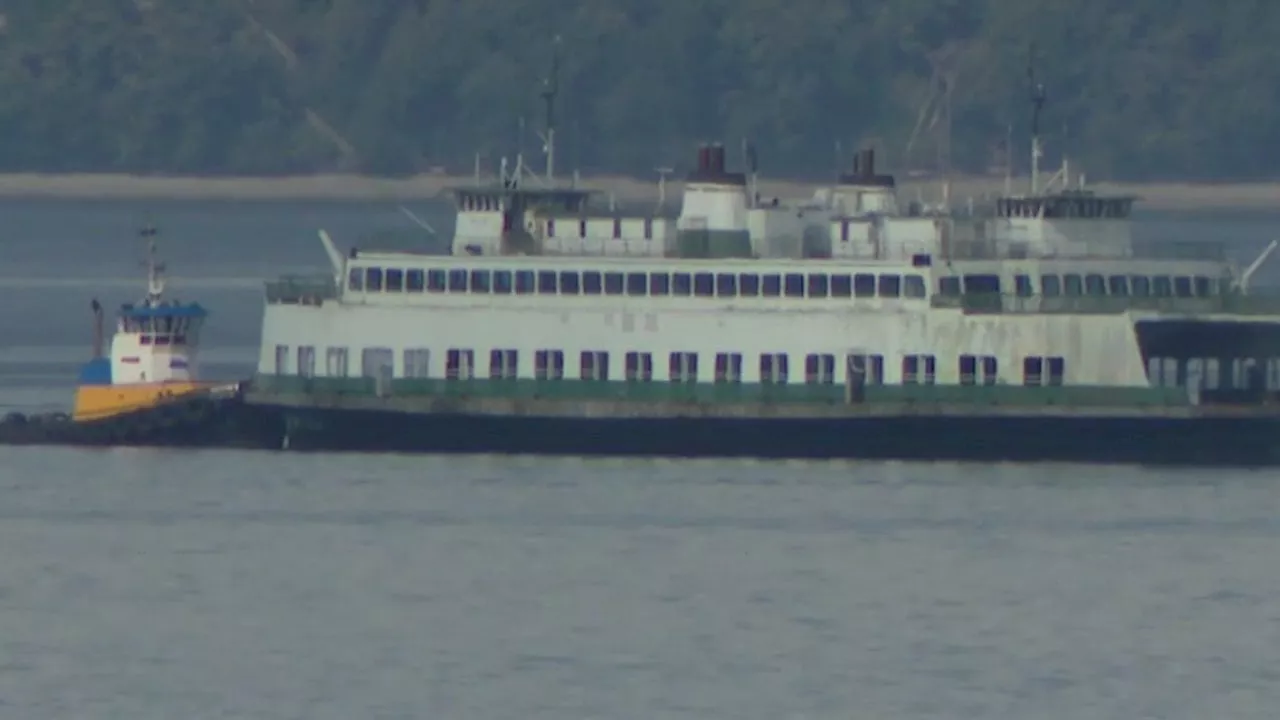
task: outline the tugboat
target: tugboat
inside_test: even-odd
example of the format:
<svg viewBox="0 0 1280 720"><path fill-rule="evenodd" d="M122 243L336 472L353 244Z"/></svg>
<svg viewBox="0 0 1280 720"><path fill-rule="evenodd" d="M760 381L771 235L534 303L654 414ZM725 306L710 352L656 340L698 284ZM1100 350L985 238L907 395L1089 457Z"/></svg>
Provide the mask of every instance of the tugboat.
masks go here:
<svg viewBox="0 0 1280 720"><path fill-rule="evenodd" d="M139 302L122 304L117 314L115 331L105 349L103 308L96 298L90 303L95 317L93 356L81 369L72 412L37 415L11 414L0 420L0 444L131 445L156 445L202 447L279 447L283 432L273 431L271 419L260 412L250 412L243 404L240 384L200 381L198 372L199 334L208 313L198 302L185 303L165 298L164 265L156 260L156 228L146 227L140 233L148 242L146 295Z"/></svg>

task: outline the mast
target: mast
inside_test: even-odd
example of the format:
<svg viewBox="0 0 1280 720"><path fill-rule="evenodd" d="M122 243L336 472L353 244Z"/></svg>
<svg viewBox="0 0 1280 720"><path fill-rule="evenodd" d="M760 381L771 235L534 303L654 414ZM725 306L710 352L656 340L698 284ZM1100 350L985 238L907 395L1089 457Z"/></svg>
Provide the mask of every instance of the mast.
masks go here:
<svg viewBox="0 0 1280 720"><path fill-rule="evenodd" d="M1040 118L1046 99L1046 92L1043 84L1036 81L1034 72L1035 48L1034 44L1030 47L1027 69L1028 83L1032 108L1031 135L1031 195L1039 193L1039 167L1043 152L1039 131Z"/></svg>
<svg viewBox="0 0 1280 720"><path fill-rule="evenodd" d="M156 240L158 232L154 225L148 224L141 229L139 233L141 237L146 238L147 242L147 258L145 264L147 271L148 292L147 299L148 303L153 305L159 302L163 293L165 284L163 276L164 264L157 261L157 251Z"/></svg>
<svg viewBox="0 0 1280 720"><path fill-rule="evenodd" d="M559 70L560 58L559 51L561 39L557 34L554 40L550 74L543 79L543 89L540 95L544 103L545 132L542 136L543 148L546 160L546 179L549 185L554 183L555 160L555 101L559 93Z"/></svg>

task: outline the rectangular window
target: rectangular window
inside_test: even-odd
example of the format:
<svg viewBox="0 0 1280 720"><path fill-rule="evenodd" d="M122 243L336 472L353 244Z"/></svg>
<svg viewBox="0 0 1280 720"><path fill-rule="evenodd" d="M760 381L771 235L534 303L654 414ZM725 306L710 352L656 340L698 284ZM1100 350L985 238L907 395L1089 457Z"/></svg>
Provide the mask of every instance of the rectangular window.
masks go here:
<svg viewBox="0 0 1280 720"><path fill-rule="evenodd" d="M1193 288L1192 279L1187 276L1178 276L1174 278L1174 290L1176 297L1183 298L1193 297Z"/></svg>
<svg viewBox="0 0 1280 720"><path fill-rule="evenodd" d="M1038 356L1029 356L1024 358L1023 365L1023 383L1027 386L1040 386L1044 384L1043 379L1043 358Z"/></svg>
<svg viewBox="0 0 1280 720"><path fill-rule="evenodd" d="M765 353L760 356L760 382L766 384L788 384L788 355L781 353Z"/></svg>
<svg viewBox="0 0 1280 720"><path fill-rule="evenodd" d="M1031 278L1027 275L1020 274L1015 276L1015 292L1018 297L1031 297L1034 293Z"/></svg>
<svg viewBox="0 0 1280 720"><path fill-rule="evenodd" d="M301 377L314 377L316 366L315 357L315 348L312 346L301 346L297 348L297 375Z"/></svg>
<svg viewBox="0 0 1280 720"><path fill-rule="evenodd" d="M403 377L408 378L425 378L429 377L429 367L430 353L428 349L422 348L412 348L403 350Z"/></svg>
<svg viewBox="0 0 1280 720"><path fill-rule="evenodd" d="M493 349L490 353L489 375L490 379L514 379L518 377L518 352L513 349Z"/></svg>
<svg viewBox="0 0 1280 720"><path fill-rule="evenodd" d="M1153 278L1152 285L1153 292L1151 293L1156 297L1171 297L1173 294L1171 279L1167 276L1157 276Z"/></svg>
<svg viewBox="0 0 1280 720"><path fill-rule="evenodd" d="M728 273L721 273L716 276L716 295L720 297L736 297L737 293L737 275Z"/></svg>
<svg viewBox="0 0 1280 720"><path fill-rule="evenodd" d="M921 384L932 385L936 383L936 357L932 355L908 355L903 357L902 366L902 384Z"/></svg>
<svg viewBox="0 0 1280 720"><path fill-rule="evenodd" d="M564 271L559 274L559 293L563 295L577 295L580 291L580 277L578 272L574 271Z"/></svg>
<svg viewBox="0 0 1280 720"><path fill-rule="evenodd" d="M346 348L329 347L326 351L326 376L331 377L347 377L349 369L348 364L348 352Z"/></svg>
<svg viewBox="0 0 1280 720"><path fill-rule="evenodd" d="M471 293L484 294L491 292L492 279L490 271L484 270L471 270L469 276L469 290Z"/></svg>
<svg viewBox="0 0 1280 720"><path fill-rule="evenodd" d="M387 269L385 275L385 290L388 292L402 292L404 288L404 271L400 269Z"/></svg>
<svg viewBox="0 0 1280 720"><path fill-rule="evenodd" d="M749 273L743 273L738 276L739 295L743 297L754 297L760 294L760 280L758 275Z"/></svg>
<svg viewBox="0 0 1280 720"><path fill-rule="evenodd" d="M533 294L536 289L535 273L530 270L520 270L515 272L515 290L516 294Z"/></svg>
<svg viewBox="0 0 1280 720"><path fill-rule="evenodd" d="M449 348L446 353L446 380L471 380L474 376L474 351L470 349L463 349Z"/></svg>
<svg viewBox="0 0 1280 720"><path fill-rule="evenodd" d="M784 276L784 288L786 296L795 298L804 297L805 286L804 275L797 273L789 273Z"/></svg>
<svg viewBox="0 0 1280 720"><path fill-rule="evenodd" d="M645 296L647 292L647 275L644 273L637 273L633 272L626 275L627 294L634 296Z"/></svg>
<svg viewBox="0 0 1280 720"><path fill-rule="evenodd" d="M1146 297L1151 295L1151 285L1150 280L1147 276L1133 275L1130 279L1132 295L1136 297Z"/></svg>
<svg viewBox="0 0 1280 720"><path fill-rule="evenodd" d="M372 292L376 292L381 291L382 287L383 273L381 268L366 268L365 286L367 291Z"/></svg>
<svg viewBox="0 0 1280 720"><path fill-rule="evenodd" d="M878 295L881 297L896 298L901 296L901 277L897 275L880 275L878 281Z"/></svg>
<svg viewBox="0 0 1280 720"><path fill-rule="evenodd" d="M544 270L538 271L537 276L538 294L544 294L553 295L557 293L557 272Z"/></svg>
<svg viewBox="0 0 1280 720"><path fill-rule="evenodd" d="M1047 357L1048 379L1047 384L1053 386L1060 386L1064 385L1065 369L1065 362L1063 357Z"/></svg>
<svg viewBox="0 0 1280 720"><path fill-rule="evenodd" d="M714 293L714 276L710 273L698 273L694 275L694 295L701 297L711 297Z"/></svg>
<svg viewBox="0 0 1280 720"><path fill-rule="evenodd" d="M406 272L405 281L406 291L413 293L420 293L424 291L425 287L425 272L421 269L411 269Z"/></svg>
<svg viewBox="0 0 1280 720"><path fill-rule="evenodd" d="M664 273L651 273L649 276L649 294L652 296L664 296L669 294L670 290L670 278L668 274Z"/></svg>
<svg viewBox="0 0 1280 720"><path fill-rule="evenodd" d="M445 271L441 269L431 269L427 271L427 291L435 293L441 293L446 291L447 287L447 275Z"/></svg>
<svg viewBox="0 0 1280 720"><path fill-rule="evenodd" d="M833 354L808 354L805 360L805 383L810 384L833 384L835 377L835 359Z"/></svg>
<svg viewBox="0 0 1280 720"><path fill-rule="evenodd" d="M742 379L742 355L738 353L717 353L715 363L715 370L714 379L716 383L740 383Z"/></svg>
<svg viewBox="0 0 1280 720"><path fill-rule="evenodd" d="M939 278L939 295L946 297L958 297L961 293L961 278L953 276L946 276Z"/></svg>
<svg viewBox="0 0 1280 720"><path fill-rule="evenodd" d="M672 276L672 295L685 296L691 295L692 291L692 278L690 274L686 273L674 273Z"/></svg>
<svg viewBox="0 0 1280 720"><path fill-rule="evenodd" d="M507 295L512 293L514 283L513 282L511 271L501 270L492 272L492 293L499 294Z"/></svg>
<svg viewBox="0 0 1280 720"><path fill-rule="evenodd" d="M580 356L581 380L608 381L608 353L603 351L581 351Z"/></svg>
<svg viewBox="0 0 1280 720"><path fill-rule="evenodd" d="M590 295L599 295L602 291L602 280L600 272L588 271L582 272L582 285L583 293Z"/></svg>
<svg viewBox="0 0 1280 720"><path fill-rule="evenodd" d="M1111 275L1108 280L1108 290L1110 295L1117 296L1127 296L1129 288L1128 277L1124 275Z"/></svg>
<svg viewBox="0 0 1280 720"><path fill-rule="evenodd" d="M627 381L636 382L647 382L652 380L653 370L652 353L628 352L625 356L625 377Z"/></svg>
<svg viewBox="0 0 1280 720"><path fill-rule="evenodd" d="M1087 295L1094 296L1103 296L1107 294L1106 279L1100 274L1093 273L1085 275L1085 289Z"/></svg>
<svg viewBox="0 0 1280 720"><path fill-rule="evenodd" d="M998 374L998 365L997 358L993 356L983 356L981 360L982 378L982 383L988 386L997 384Z"/></svg>
<svg viewBox="0 0 1280 720"><path fill-rule="evenodd" d="M623 294L625 287L624 277L623 273L615 272L607 272L603 274L605 295L619 295Z"/></svg>
<svg viewBox="0 0 1280 720"><path fill-rule="evenodd" d="M361 358L361 376L373 378L389 378L393 376L395 354L393 349L381 347L371 347L362 349Z"/></svg>
<svg viewBox="0 0 1280 720"><path fill-rule="evenodd" d="M279 375L284 375L288 374L289 361L289 346L280 344L277 344L274 349L274 374Z"/></svg>
<svg viewBox="0 0 1280 720"><path fill-rule="evenodd" d="M698 367L698 357L696 353L686 352L671 352L669 358L669 378L671 382L678 382L693 383L697 381Z"/></svg>
<svg viewBox="0 0 1280 720"><path fill-rule="evenodd" d="M829 294L829 278L827 274L823 273L814 273L808 275L808 284L807 293L810 298L827 298Z"/></svg>
<svg viewBox="0 0 1280 720"><path fill-rule="evenodd" d="M959 356L959 381L961 385L974 385L976 382L977 368L977 357L968 354Z"/></svg>
<svg viewBox="0 0 1280 720"><path fill-rule="evenodd" d="M865 383L868 385L884 385L884 355L874 354L869 355L855 355L849 356L860 366L864 368L865 376Z"/></svg>
<svg viewBox="0 0 1280 720"><path fill-rule="evenodd" d="M448 292L465 292L468 288L468 271L461 269L453 269L448 272Z"/></svg>
<svg viewBox="0 0 1280 720"><path fill-rule="evenodd" d="M351 268L348 274L348 289L352 291L363 291L364 287L364 276L362 268Z"/></svg>
<svg viewBox="0 0 1280 720"><path fill-rule="evenodd" d="M559 350L537 350L535 354L535 380L561 380L564 376L564 352Z"/></svg>
<svg viewBox="0 0 1280 720"><path fill-rule="evenodd" d="M830 277L830 296L837 298L847 298L852 296L852 276L845 274L837 274Z"/></svg>
<svg viewBox="0 0 1280 720"><path fill-rule="evenodd" d="M1055 297L1062 294L1061 279L1058 275L1046 274L1041 276L1041 292L1044 297Z"/></svg>
<svg viewBox="0 0 1280 720"><path fill-rule="evenodd" d="M925 298L927 295L927 289L925 281L923 277L919 275L906 275L904 278L904 296L911 298Z"/></svg>

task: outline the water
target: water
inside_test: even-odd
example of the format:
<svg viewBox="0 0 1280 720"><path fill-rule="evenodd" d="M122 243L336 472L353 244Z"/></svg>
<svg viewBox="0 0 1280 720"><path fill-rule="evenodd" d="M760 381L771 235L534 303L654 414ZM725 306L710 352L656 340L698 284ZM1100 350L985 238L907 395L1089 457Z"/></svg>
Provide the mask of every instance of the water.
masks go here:
<svg viewBox="0 0 1280 720"><path fill-rule="evenodd" d="M782 719L851 718L1272 718L1280 695L1275 638L1280 634L1280 576L1271 571L1280 541L1280 497L1273 472L1217 472L1004 465L700 462L291 455L260 453L0 448L0 716L36 720L71 717L186 718ZM5 207L9 228L0 280L0 398L14 408L64 404L89 337L87 297L97 295L109 306L137 295L136 245L128 238L146 209L127 205L33 203ZM324 269L326 260L312 234L318 224L345 238L367 226L405 223L391 205L170 205L148 208L165 232L176 286L214 310L207 338L217 372L236 377L254 364L260 293L255 279L284 270ZM1236 217L1224 228L1202 219L1151 218L1143 232L1233 238L1244 255L1280 234L1280 218Z"/></svg>

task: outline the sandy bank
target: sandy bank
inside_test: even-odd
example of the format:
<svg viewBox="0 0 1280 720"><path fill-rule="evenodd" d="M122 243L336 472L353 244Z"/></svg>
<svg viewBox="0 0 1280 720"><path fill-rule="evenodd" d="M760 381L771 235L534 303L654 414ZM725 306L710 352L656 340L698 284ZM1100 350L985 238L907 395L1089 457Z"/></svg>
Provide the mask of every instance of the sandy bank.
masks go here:
<svg viewBox="0 0 1280 720"><path fill-rule="evenodd" d="M140 176L104 174L0 174L0 198L199 200L262 200L419 201L443 197L449 187L471 183L469 176L424 175L400 179L335 174L272 178L252 177L226 178ZM1095 190L1140 195L1143 208L1162 210L1280 210L1280 181L1274 182L1207 184L1183 183L1099 183ZM657 201L657 182L622 177L583 178L582 187L613 194L620 202L638 204ZM1000 193L1003 187L1002 179L968 178L954 181L952 195L956 202ZM768 197L809 197L819 185L815 183L763 181L759 192ZM938 198L938 184L904 180L900 189L903 197ZM678 198L682 184L674 181L667 184L667 196L673 200Z"/></svg>

